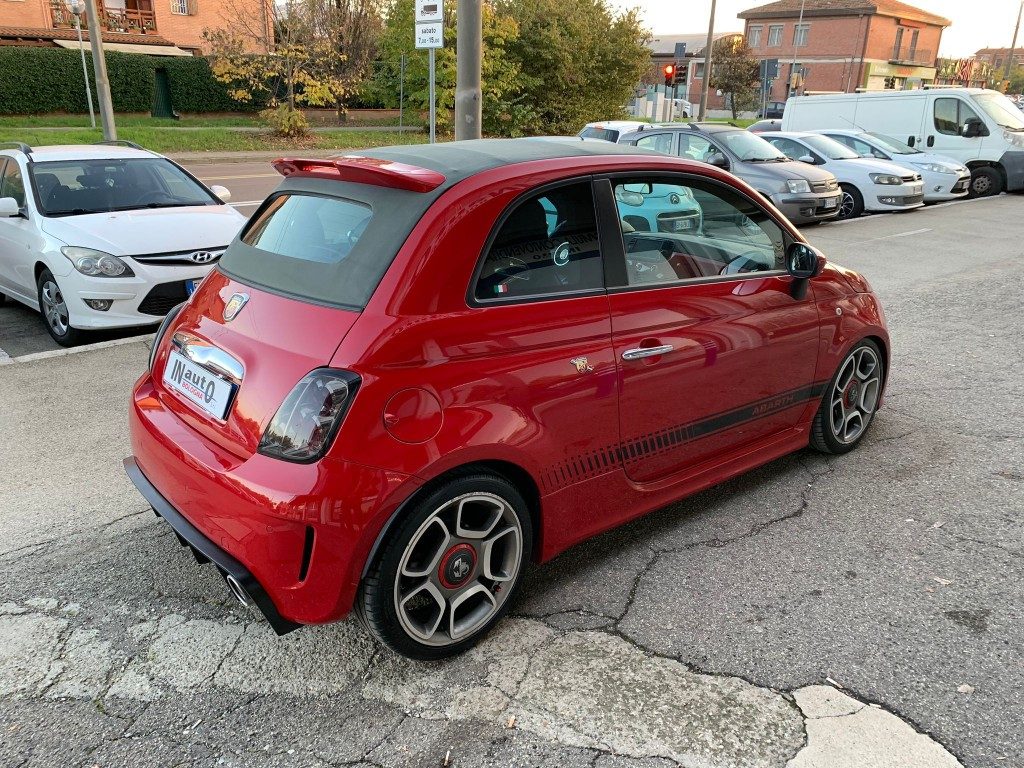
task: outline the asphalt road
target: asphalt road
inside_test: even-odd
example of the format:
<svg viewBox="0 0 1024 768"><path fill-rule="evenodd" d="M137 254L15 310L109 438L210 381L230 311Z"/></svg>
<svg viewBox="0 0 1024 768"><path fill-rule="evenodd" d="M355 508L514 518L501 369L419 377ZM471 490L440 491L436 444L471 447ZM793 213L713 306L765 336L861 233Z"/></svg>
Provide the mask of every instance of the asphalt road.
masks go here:
<svg viewBox="0 0 1024 768"><path fill-rule="evenodd" d="M533 572L511 620L477 650L453 662L417 666L376 648L355 622L301 630L281 640L229 598L219 576L193 562L122 476L127 390L146 362L143 342L0 366L0 531L0 764L22 766L325 766L486 766L785 766L888 766L932 768L949 764L940 752L906 760L883 741L916 730L939 742L969 768L1024 766L1024 628L1021 514L1024 504L1024 305L1019 278L1024 238L1021 195L995 198L808 229L807 235L838 263L863 271L884 301L893 341L893 365L886 403L860 449L842 458L797 453L577 547ZM830 681L858 700L813 708L806 699ZM850 724L831 757L811 758L829 742L822 729ZM273 179L236 178L228 186L254 190ZM877 756L841 761L878 742Z"/></svg>

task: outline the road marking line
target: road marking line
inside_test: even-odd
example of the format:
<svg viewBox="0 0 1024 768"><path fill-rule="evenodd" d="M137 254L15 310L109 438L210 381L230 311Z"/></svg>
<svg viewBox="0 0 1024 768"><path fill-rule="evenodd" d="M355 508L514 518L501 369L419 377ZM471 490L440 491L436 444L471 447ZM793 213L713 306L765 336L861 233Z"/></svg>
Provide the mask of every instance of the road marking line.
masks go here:
<svg viewBox="0 0 1024 768"><path fill-rule="evenodd" d="M216 181L242 179L255 178L269 178L280 177L280 174L276 173L266 173L262 174L254 174L229 176L199 177L201 181Z"/></svg>
<svg viewBox="0 0 1024 768"><path fill-rule="evenodd" d="M932 228L923 228L921 229L888 235L871 238L871 240L875 240L895 238L905 237L932 231Z"/></svg>
<svg viewBox="0 0 1024 768"><path fill-rule="evenodd" d="M144 342L153 338L154 334L150 333L137 336L100 342L81 346L28 354L17 357L0 358L0 366L30 362L52 358L61 357L73 354L118 346Z"/></svg>
<svg viewBox="0 0 1024 768"><path fill-rule="evenodd" d="M0 364L4 364L11 359L9 354L2 348L0 348Z"/></svg>

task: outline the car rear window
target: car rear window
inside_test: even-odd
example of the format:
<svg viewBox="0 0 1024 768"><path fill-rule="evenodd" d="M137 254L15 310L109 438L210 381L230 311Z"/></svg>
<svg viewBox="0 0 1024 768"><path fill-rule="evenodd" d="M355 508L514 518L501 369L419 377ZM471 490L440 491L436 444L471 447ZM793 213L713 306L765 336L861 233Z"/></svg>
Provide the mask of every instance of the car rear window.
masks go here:
<svg viewBox="0 0 1024 768"><path fill-rule="evenodd" d="M614 143L617 142L620 132L617 130L603 128L589 127L583 129L580 134L580 138L598 139Z"/></svg>
<svg viewBox="0 0 1024 768"><path fill-rule="evenodd" d="M289 180L260 207L222 257L219 269L242 282L295 298L348 309L362 310L415 225L435 198L431 195L373 185L309 178Z"/></svg>

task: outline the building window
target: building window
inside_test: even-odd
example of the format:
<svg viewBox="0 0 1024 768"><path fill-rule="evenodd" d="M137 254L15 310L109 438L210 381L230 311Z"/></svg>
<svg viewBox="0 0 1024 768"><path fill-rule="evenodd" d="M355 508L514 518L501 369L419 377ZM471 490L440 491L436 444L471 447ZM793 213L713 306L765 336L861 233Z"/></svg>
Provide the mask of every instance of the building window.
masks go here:
<svg viewBox="0 0 1024 768"><path fill-rule="evenodd" d="M749 27L747 40L749 47L753 49L761 47L761 42L763 27L759 25Z"/></svg>
<svg viewBox="0 0 1024 768"><path fill-rule="evenodd" d="M892 59L896 61L901 60L901 54L902 42L904 34L904 28L898 26L894 43Z"/></svg>
<svg viewBox="0 0 1024 768"><path fill-rule="evenodd" d="M807 46L809 31L809 24L796 24L794 30L794 38L793 43L795 47Z"/></svg>
<svg viewBox="0 0 1024 768"><path fill-rule="evenodd" d="M770 25L769 28L767 43L768 47L777 47L781 45L782 41L783 25Z"/></svg>
<svg viewBox="0 0 1024 768"><path fill-rule="evenodd" d="M915 61L919 36L919 30L913 30L910 42L908 59L911 61Z"/></svg>
<svg viewBox="0 0 1024 768"><path fill-rule="evenodd" d="M172 14L179 15L196 15L197 11L197 0L170 0L170 9Z"/></svg>

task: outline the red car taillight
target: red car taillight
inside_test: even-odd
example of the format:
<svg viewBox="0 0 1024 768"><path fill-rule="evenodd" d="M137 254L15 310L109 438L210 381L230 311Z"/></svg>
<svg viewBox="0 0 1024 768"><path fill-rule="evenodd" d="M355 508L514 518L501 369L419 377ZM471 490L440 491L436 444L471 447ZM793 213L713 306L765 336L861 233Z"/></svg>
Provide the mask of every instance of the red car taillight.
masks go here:
<svg viewBox="0 0 1024 768"><path fill-rule="evenodd" d="M294 462L305 463L317 460L326 452L354 397L360 382L360 376L349 371L329 369L318 369L305 376L290 392L266 429L258 447L258 452L264 455Z"/></svg>

